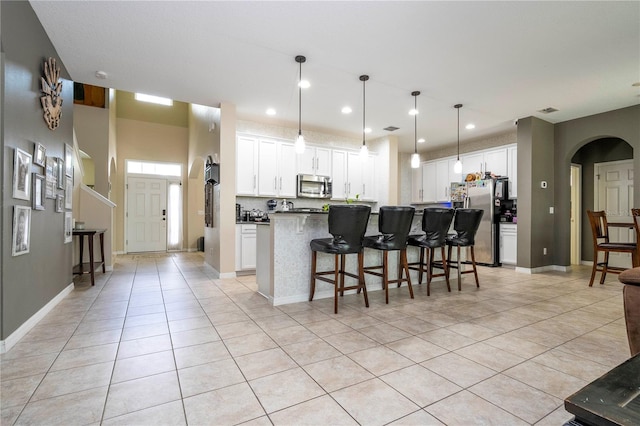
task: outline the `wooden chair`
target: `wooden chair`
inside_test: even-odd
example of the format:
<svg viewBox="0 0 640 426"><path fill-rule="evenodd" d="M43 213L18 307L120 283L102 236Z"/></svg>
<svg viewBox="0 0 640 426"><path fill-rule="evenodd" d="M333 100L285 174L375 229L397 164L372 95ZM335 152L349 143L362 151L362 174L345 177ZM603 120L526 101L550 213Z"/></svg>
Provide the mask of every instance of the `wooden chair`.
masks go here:
<svg viewBox="0 0 640 426"><path fill-rule="evenodd" d="M600 284L603 284L606 277L607 272L619 274L627 268L611 267L608 265L609 259L609 253L613 252L624 253L630 253L632 257L632 263L634 267L639 266L638 256L637 243L617 242L611 242L609 236L609 225L604 211L595 211L587 210L587 213L592 231L594 256L593 265L589 286L592 286L597 271L603 272L600 279ZM634 222L633 226L636 230L636 236L638 233L638 221L634 218ZM604 256L603 261L598 261L598 256L601 251Z"/></svg>

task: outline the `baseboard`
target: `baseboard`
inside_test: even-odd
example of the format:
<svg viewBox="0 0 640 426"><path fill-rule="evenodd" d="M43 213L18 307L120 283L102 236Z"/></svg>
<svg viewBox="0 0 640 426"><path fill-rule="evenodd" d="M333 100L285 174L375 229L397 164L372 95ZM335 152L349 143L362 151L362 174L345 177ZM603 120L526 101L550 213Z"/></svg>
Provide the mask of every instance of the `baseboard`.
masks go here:
<svg viewBox="0 0 640 426"><path fill-rule="evenodd" d="M534 274L552 271L565 272L571 272L571 266L548 265L546 266L534 268L530 268L516 267L515 270L517 273Z"/></svg>
<svg viewBox="0 0 640 426"><path fill-rule="evenodd" d="M5 353L8 351L23 337L61 301L74 289L74 283L72 282L64 289L18 328L4 340L0 341L0 353Z"/></svg>
<svg viewBox="0 0 640 426"><path fill-rule="evenodd" d="M113 270L113 266L105 266L105 271L108 272L112 272Z"/></svg>

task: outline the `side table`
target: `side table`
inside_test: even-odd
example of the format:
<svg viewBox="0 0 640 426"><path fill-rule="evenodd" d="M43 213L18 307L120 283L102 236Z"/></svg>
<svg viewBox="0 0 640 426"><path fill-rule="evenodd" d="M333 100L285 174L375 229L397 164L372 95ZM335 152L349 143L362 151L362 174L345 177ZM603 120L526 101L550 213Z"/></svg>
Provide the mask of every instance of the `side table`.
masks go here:
<svg viewBox="0 0 640 426"><path fill-rule="evenodd" d="M105 273L104 238L105 229L86 229L84 230L73 230L72 235L79 237L79 263L73 267L73 274L81 275L87 273L91 274L91 283L93 287L95 284L95 279L94 274L97 269L101 267L103 273ZM101 260L96 262L94 259L94 248L93 239L96 234L99 235ZM89 250L89 262L83 262L84 242L84 238L86 236Z"/></svg>

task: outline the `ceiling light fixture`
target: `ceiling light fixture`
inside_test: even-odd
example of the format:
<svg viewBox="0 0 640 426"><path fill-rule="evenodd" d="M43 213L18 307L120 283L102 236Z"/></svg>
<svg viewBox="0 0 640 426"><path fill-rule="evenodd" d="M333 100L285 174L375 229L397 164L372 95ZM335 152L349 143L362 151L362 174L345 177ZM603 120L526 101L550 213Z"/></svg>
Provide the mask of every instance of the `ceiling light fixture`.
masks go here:
<svg viewBox="0 0 640 426"><path fill-rule="evenodd" d="M417 116L419 112L417 106L417 96L420 95L420 91L414 91L410 94L414 97L414 108L408 113L414 116L414 152L411 156L411 168L419 168L420 164L420 156L417 151Z"/></svg>
<svg viewBox="0 0 640 426"><path fill-rule="evenodd" d="M460 108L464 105L460 104L453 105L455 106L453 107L457 109L457 123L458 121L457 128L457 160L455 164L454 165L454 173L461 173L462 171L462 164L460 160L459 154L460 148L460 113Z"/></svg>
<svg viewBox="0 0 640 426"><path fill-rule="evenodd" d="M467 130L471 130L476 128L475 124L471 123L470 123L465 126L465 127Z"/></svg>
<svg viewBox="0 0 640 426"><path fill-rule="evenodd" d="M266 114L270 116L272 116L276 115L276 110L273 108L269 108L266 110Z"/></svg>
<svg viewBox="0 0 640 426"><path fill-rule="evenodd" d="M344 114L350 114L352 112L352 108L348 106L344 106L341 111Z"/></svg>
<svg viewBox="0 0 640 426"><path fill-rule="evenodd" d="M302 63L306 62L306 57L301 55L295 56L295 60L299 65L299 80L298 84L299 90L299 125L298 134L297 138L295 142L295 152L299 154L304 153L306 145L304 138L301 131L301 94L303 86L302 73ZM308 81L306 86L308 88Z"/></svg>
<svg viewBox="0 0 640 426"><path fill-rule="evenodd" d="M427 141L423 138L419 138L417 142L419 143L423 143Z"/></svg>
<svg viewBox="0 0 640 426"><path fill-rule="evenodd" d="M368 157L368 149L366 145L365 137L366 129L365 125L366 119L366 103L365 88L366 82L370 77L367 75L360 75L359 80L363 82L363 121L362 128L363 132L362 145L360 152L361 157Z"/></svg>

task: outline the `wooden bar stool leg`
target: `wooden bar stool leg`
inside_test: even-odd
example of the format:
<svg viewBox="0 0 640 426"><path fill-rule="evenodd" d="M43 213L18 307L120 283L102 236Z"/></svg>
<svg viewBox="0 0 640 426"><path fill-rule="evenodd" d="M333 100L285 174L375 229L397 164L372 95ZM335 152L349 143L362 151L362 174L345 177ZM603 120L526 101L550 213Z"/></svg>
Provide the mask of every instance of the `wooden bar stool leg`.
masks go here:
<svg viewBox="0 0 640 426"><path fill-rule="evenodd" d="M470 251L472 260L473 272L474 274L477 287L479 288L479 282L476 265L475 259L474 246L470 246Z"/></svg>
<svg viewBox="0 0 640 426"><path fill-rule="evenodd" d="M316 278L315 280L316 269L317 253L316 251L312 251L311 264L311 269L310 290L309 301L311 302L313 299L315 291L315 286Z"/></svg>
<svg viewBox="0 0 640 426"><path fill-rule="evenodd" d="M359 284L362 288L363 293L365 301L365 307L369 307L368 297L364 275L364 253L362 249L358 254L358 266Z"/></svg>
<svg viewBox="0 0 640 426"><path fill-rule="evenodd" d="M90 258L90 268L91 283L93 287L95 284L95 280L94 259L94 249L93 245L94 243L92 234L89 234L88 237L89 252Z"/></svg>
<svg viewBox="0 0 640 426"><path fill-rule="evenodd" d="M433 274L433 262L434 254L433 249L429 249L429 251L427 259L427 296L430 296L430 285L432 280Z"/></svg>
<svg viewBox="0 0 640 426"><path fill-rule="evenodd" d="M334 313L337 314L338 312L338 304L339 282L339 255L336 254L334 257L334 268L335 266L334 273Z"/></svg>
<svg viewBox="0 0 640 426"><path fill-rule="evenodd" d="M461 291L461 261L460 250L460 246L457 246L457 270L458 286L458 290Z"/></svg>
<svg viewBox="0 0 640 426"><path fill-rule="evenodd" d="M387 250L382 252L383 258L383 286L385 290L385 299L387 305L389 303L388 286L388 254Z"/></svg>
<svg viewBox="0 0 640 426"><path fill-rule="evenodd" d="M342 298L344 295L344 283L345 277L344 273L345 269L345 256L343 253L340 257L340 271L339 269L340 277L340 286L341 290L340 295Z"/></svg>
<svg viewBox="0 0 640 426"><path fill-rule="evenodd" d="M102 265L102 270L103 274L106 273L104 249L104 232L102 232L99 234L100 244L101 259Z"/></svg>
<svg viewBox="0 0 640 426"><path fill-rule="evenodd" d="M451 292L450 282L449 280L449 276L448 259L445 259L445 251L444 247L445 246L441 247L441 253L443 268L445 276L446 284L447 284L448 292Z"/></svg>
<svg viewBox="0 0 640 426"><path fill-rule="evenodd" d="M424 266L425 248L420 246L419 261L418 280L419 284L422 284L424 271Z"/></svg>
<svg viewBox="0 0 640 426"><path fill-rule="evenodd" d="M411 299L415 298L414 297L411 280L409 272L407 257L406 249L404 249L400 251L400 255L402 262L402 267L405 273Z"/></svg>

